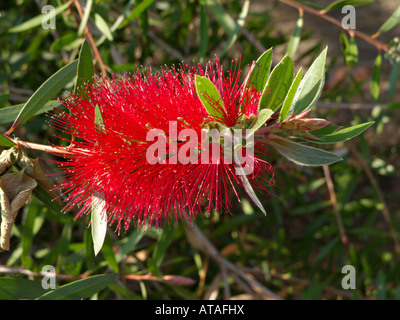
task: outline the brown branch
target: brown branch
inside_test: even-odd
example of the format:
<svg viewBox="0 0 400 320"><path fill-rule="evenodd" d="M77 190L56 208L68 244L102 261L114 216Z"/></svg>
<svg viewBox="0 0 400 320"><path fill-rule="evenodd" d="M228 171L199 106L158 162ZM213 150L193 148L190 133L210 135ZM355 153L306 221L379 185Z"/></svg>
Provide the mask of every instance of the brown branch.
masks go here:
<svg viewBox="0 0 400 320"><path fill-rule="evenodd" d="M302 10L307 13L313 15L334 25L345 32L346 32L351 36L355 36L369 43L374 46L380 51L390 52L389 46L362 32L357 30L351 29L347 29L342 26L341 22L327 15L326 15L324 11L320 11L307 6L293 0L279 0L280 2L297 9L298 11Z"/></svg>
<svg viewBox="0 0 400 320"><path fill-rule="evenodd" d="M95 42L88 26L87 24L85 27L85 31L87 38L90 43L100 67L103 76L106 77L107 75L106 71L106 67L104 64ZM82 21L83 15L83 11L78 0L74 0L74 4L76 8L81 19Z"/></svg>
<svg viewBox="0 0 400 320"><path fill-rule="evenodd" d="M274 293L245 272L234 264L220 255L220 253L197 226L194 222L188 220L184 214L183 217L186 220L183 224L184 230L188 240L193 246L201 251L206 254L211 256L211 258L215 260L222 270L224 269L231 273L234 273L243 279L253 290L266 299L272 299L281 300L282 298Z"/></svg>
<svg viewBox="0 0 400 320"><path fill-rule="evenodd" d="M40 151L46 152L47 153L60 155L73 154L66 149L68 148L58 148L46 145L28 142L17 139L15 139L8 137L8 139L15 143L18 147Z"/></svg>

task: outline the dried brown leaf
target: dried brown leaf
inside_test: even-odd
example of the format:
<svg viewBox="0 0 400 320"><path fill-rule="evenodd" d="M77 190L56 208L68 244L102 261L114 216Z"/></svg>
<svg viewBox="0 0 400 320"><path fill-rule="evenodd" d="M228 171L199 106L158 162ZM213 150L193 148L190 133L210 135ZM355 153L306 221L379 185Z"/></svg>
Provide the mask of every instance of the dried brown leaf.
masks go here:
<svg viewBox="0 0 400 320"><path fill-rule="evenodd" d="M6 149L8 150L3 150L0 155L0 174L1 174L9 168L13 163L11 155L13 153L13 149Z"/></svg>
<svg viewBox="0 0 400 320"><path fill-rule="evenodd" d="M0 193L1 215L2 219L1 224L1 230L0 245L2 250L9 250L11 233L14 222L19 210L26 204L30 197L34 188L37 186L37 182L33 179L25 174L23 169L22 171L3 175L0 179Z"/></svg>

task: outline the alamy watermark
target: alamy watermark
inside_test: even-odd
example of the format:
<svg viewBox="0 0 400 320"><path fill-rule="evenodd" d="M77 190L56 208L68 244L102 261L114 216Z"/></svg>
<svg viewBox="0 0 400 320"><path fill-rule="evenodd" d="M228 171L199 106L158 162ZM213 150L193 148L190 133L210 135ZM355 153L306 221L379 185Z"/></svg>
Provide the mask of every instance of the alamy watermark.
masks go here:
<svg viewBox="0 0 400 320"><path fill-rule="evenodd" d="M341 272L342 274L346 274L342 279L341 284L342 288L346 290L351 289L356 289L356 271L354 266L350 265L345 265L344 267L343 265Z"/></svg>
<svg viewBox="0 0 400 320"><path fill-rule="evenodd" d="M343 29L347 30L352 29L352 30L356 29L356 10L354 6L350 5L344 5L341 10L342 14L346 14L342 19L341 24Z"/></svg>
<svg viewBox="0 0 400 320"><path fill-rule="evenodd" d="M42 288L46 290L51 289L56 289L56 274L54 266L49 265L45 265L42 269L42 273L43 277L41 282Z"/></svg>
<svg viewBox="0 0 400 320"><path fill-rule="evenodd" d="M55 8L51 5L46 5L42 7L42 14L45 14L41 21L42 23L42 28L45 29L56 29L56 12Z"/></svg>

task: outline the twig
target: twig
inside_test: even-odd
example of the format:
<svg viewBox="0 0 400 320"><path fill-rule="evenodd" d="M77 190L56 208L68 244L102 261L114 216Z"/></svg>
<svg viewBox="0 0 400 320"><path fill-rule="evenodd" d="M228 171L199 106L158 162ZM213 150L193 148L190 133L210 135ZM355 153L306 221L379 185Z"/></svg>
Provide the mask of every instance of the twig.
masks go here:
<svg viewBox="0 0 400 320"><path fill-rule="evenodd" d="M25 148L39 151L43 151L47 153L61 155L71 154L72 153L67 150L67 148L56 148L51 146L28 142L6 136L6 139L7 138L18 146Z"/></svg>
<svg viewBox="0 0 400 320"><path fill-rule="evenodd" d="M260 294L267 298L281 300L282 298L277 295L247 274L238 267L226 259L221 256L218 251L202 232L197 226L194 222L189 222L184 214L183 216L187 223L183 223L184 229L187 237L189 241L192 245L206 254L210 255L220 266L222 270L223 266L229 271L235 273L248 283L251 288Z"/></svg>
<svg viewBox="0 0 400 320"><path fill-rule="evenodd" d="M302 10L307 13L313 15L334 25L345 32L346 32L351 36L355 36L369 43L374 46L380 51L390 52L390 47L384 43L383 43L368 35L360 31L351 29L347 29L343 27L341 22L325 14L327 12L317 10L302 4L293 0L279 0L280 2L290 6L298 10Z"/></svg>
<svg viewBox="0 0 400 320"><path fill-rule="evenodd" d="M101 69L102 74L105 78L107 76L106 69L100 54L99 53L97 46L95 42L88 26L87 24L85 27L85 31L87 38L90 43L95 55ZM83 15L83 11L78 0L74 0L74 4L77 9L79 15L82 21Z"/></svg>
<svg viewBox="0 0 400 320"><path fill-rule="evenodd" d="M334 211L338 226L341 237L341 240L343 244L346 248L347 250L348 244L348 240L343 223L338 205L338 204L334 187L329 168L327 165L324 165L323 168L325 178L328 189L329 194L331 203L334 210Z"/></svg>

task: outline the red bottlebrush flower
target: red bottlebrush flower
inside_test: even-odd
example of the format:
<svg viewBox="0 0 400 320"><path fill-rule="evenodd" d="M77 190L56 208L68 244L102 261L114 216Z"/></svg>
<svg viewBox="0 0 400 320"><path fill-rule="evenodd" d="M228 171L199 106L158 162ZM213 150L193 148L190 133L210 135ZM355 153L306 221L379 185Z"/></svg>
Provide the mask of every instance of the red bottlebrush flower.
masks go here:
<svg viewBox="0 0 400 320"><path fill-rule="evenodd" d="M117 220L118 231L122 226L127 229L131 221L138 225L158 225L170 218L185 215L189 220L205 210L211 213L229 211L231 207L231 195L247 190L242 179L235 173L235 163L229 163L222 157L218 163L203 163L196 161L184 163L176 161L177 153L186 155L185 140L175 134L188 128L201 137L205 129L224 127L240 127L240 120L258 113L259 92L241 83L242 70L234 62L226 77L218 60L208 63L205 69L200 66L179 71L167 69L157 73L147 70L126 77L112 80L99 80L87 87L85 96L72 94L62 102L70 111L55 116L53 126L76 138L67 141L71 144L66 155L68 161L60 163L66 177L58 186L67 196L66 211L76 205L80 208L78 216L90 212L92 203L92 196L101 195L110 224ZM224 117L213 119L207 112L196 91L194 79L196 75L207 77L219 91L223 103L214 102L215 108L219 108ZM259 155L266 152L263 146L255 144L254 171L247 178L255 188L268 191L265 186L272 184L272 166ZM150 163L146 156L155 142L163 139L166 144L165 154L158 150L157 156L165 159L164 163ZM101 128L95 126L95 110L98 105L103 123ZM148 135L152 128L164 133L148 142ZM204 155L200 152L194 159L199 160ZM200 138L198 143L200 151Z"/></svg>

